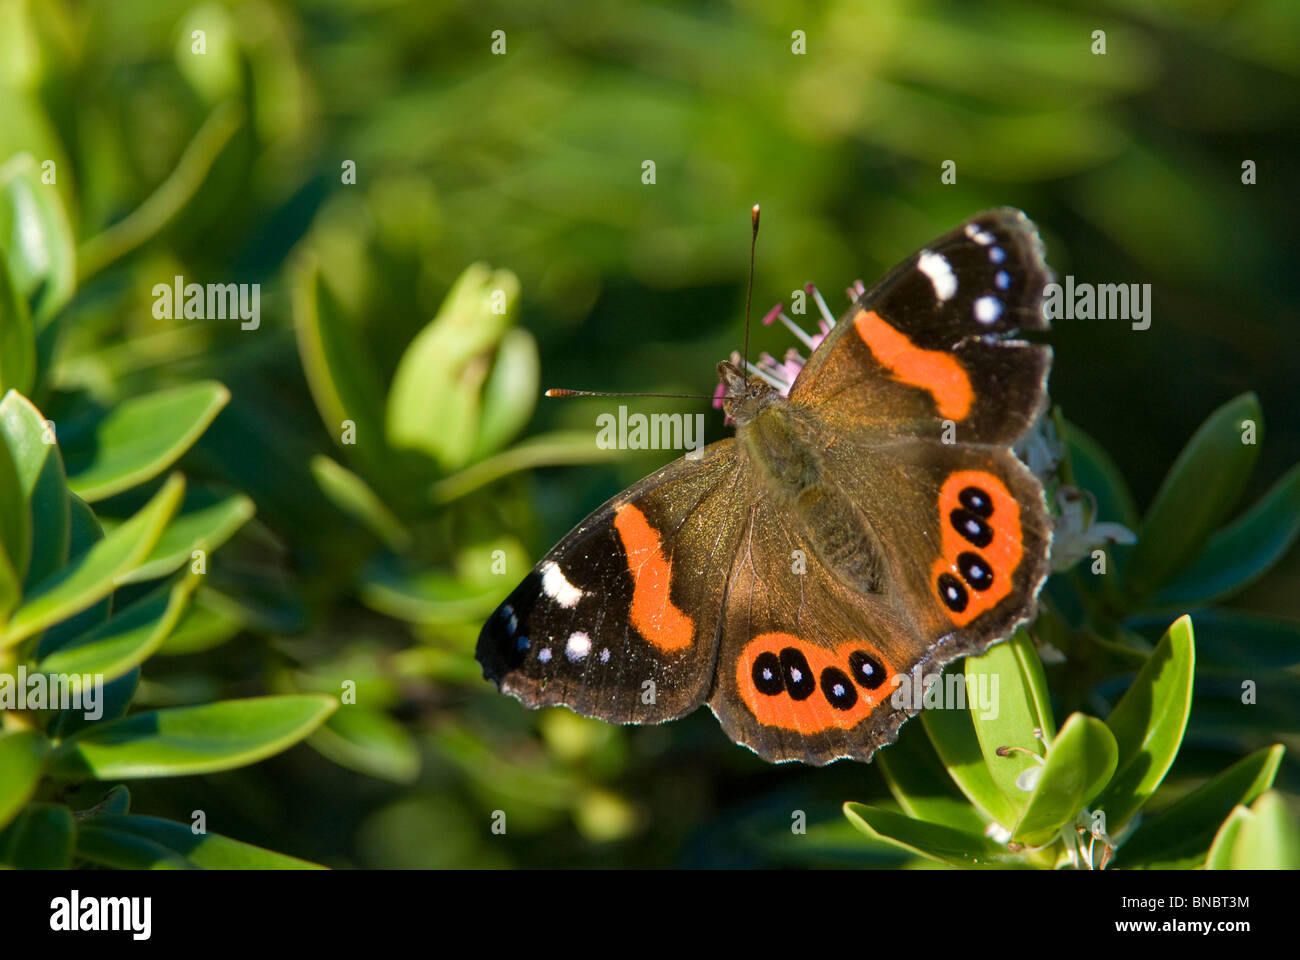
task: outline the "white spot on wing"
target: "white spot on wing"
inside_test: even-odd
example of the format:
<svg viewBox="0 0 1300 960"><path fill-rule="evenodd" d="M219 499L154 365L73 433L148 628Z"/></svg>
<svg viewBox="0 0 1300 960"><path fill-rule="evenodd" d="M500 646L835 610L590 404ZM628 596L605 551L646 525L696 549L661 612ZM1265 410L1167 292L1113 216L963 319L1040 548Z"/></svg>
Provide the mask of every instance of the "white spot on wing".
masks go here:
<svg viewBox="0 0 1300 960"><path fill-rule="evenodd" d="M968 223L965 228L965 232L968 237L978 244L985 246L992 244L995 239L994 235L988 232L983 230L977 225L973 223Z"/></svg>
<svg viewBox="0 0 1300 960"><path fill-rule="evenodd" d="M584 596L583 591L571 584L557 565L553 561L549 561L541 567L542 581L542 587L545 594L563 607L568 608L573 607Z"/></svg>
<svg viewBox="0 0 1300 960"><path fill-rule="evenodd" d="M917 266L930 280L937 298L941 302L950 299L957 291L957 279L945 257L939 254L924 249L919 256Z"/></svg>
<svg viewBox="0 0 1300 960"><path fill-rule="evenodd" d="M583 659L587 656L591 648L591 641L587 633L579 631L571 634L568 639L566 646L566 657L573 662Z"/></svg>
<svg viewBox="0 0 1300 960"><path fill-rule="evenodd" d="M982 324L992 324L996 322L1002 313L1002 306L996 297L986 295L976 299L973 306L975 319Z"/></svg>

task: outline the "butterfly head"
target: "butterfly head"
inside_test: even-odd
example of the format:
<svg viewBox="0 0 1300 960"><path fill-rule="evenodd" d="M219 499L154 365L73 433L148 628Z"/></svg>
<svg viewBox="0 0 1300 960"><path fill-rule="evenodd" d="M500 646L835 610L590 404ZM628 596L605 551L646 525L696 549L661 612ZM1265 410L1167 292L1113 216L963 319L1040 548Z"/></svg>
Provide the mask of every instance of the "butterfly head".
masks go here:
<svg viewBox="0 0 1300 960"><path fill-rule="evenodd" d="M723 387L722 404L725 414L740 428L750 422L763 410L780 397L780 392L757 375L746 377L735 363L723 361L718 364L717 369Z"/></svg>

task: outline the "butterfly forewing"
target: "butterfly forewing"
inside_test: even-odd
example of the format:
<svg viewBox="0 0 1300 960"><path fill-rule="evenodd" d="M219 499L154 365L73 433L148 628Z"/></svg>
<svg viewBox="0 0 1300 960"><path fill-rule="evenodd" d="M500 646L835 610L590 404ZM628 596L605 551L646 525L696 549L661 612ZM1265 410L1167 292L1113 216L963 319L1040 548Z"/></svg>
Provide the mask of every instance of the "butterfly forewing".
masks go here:
<svg viewBox="0 0 1300 960"><path fill-rule="evenodd" d="M687 713L705 700L712 680L722 600L744 513L741 467L732 439L706 447L700 459L679 458L598 508L551 550L488 620L480 635L476 654L486 676L530 707L562 703L583 714L621 723L658 723Z"/></svg>

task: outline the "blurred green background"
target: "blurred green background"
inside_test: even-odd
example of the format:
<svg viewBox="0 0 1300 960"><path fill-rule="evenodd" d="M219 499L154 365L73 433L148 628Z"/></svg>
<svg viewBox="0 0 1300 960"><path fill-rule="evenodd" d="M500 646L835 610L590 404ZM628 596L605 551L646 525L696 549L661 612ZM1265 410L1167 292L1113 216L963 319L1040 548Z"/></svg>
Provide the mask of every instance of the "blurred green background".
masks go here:
<svg viewBox="0 0 1300 960"><path fill-rule="evenodd" d="M213 830L333 866L780 865L901 862L903 855L865 844L838 812L841 801L886 795L875 767L842 762L824 770L770 766L728 742L706 710L664 728L620 729L557 711L531 714L481 680L472 653L478 624L538 556L591 508L668 459L663 452L598 460L576 442L608 404L512 397L465 415L501 418L498 441L383 443L377 420L358 419L358 444L340 447L337 409L381 408L404 354L472 262L511 272L480 281L510 291L514 382L614 390L712 392L715 363L740 346L751 203L763 204L753 301L759 314L811 280L838 312L843 287L875 278L929 239L986 206L1018 205L1040 225L1055 272L1093 283L1151 283L1154 321L1146 332L1112 319L1057 322L1052 398L1118 462L1142 506L1189 435L1214 407L1246 389L1258 393L1268 422L1248 502L1300 458L1300 285L1294 227L1300 218L1300 7L1291 0L1075 3L825 2L469 4L336 0L227 2L0 0L0 155L51 159L79 248L77 296L42 340L41 409L55 419L171 384L212 377L230 388L233 399L184 462L188 476L245 490L259 511L217 560L206 597L211 634L148 664L136 702L156 705L357 683L358 711L341 710L306 746L236 773L134 784L135 810L183 819L202 807ZM263 324L154 318L152 287L179 274L191 282L260 282ZM1175 766L1169 789L1277 738L1294 746L1298 719L1232 740L1195 727L1195 750ZM430 355L413 382L452 423L489 368ZM1300 557L1295 550L1233 604L1300 620ZM435 486L506 448L517 433L531 452L499 464L502 478L476 489ZM333 367L314 358L312 330L339 330ZM780 327L753 330L757 347L779 355L792 343ZM346 509L360 476L387 511ZM485 557L501 548L510 559L508 578L484 577ZM633 409L694 411L698 402L632 401ZM809 837L790 835L791 810L808 811ZM1288 760L1278 784L1294 796L1300 776ZM488 830L495 809L509 815L506 837ZM1258 184L1241 183L1245 160L1256 162ZM708 415L710 438L724 436L720 413ZM955 162L956 184L940 183L944 162ZM128 514L144 494L109 506Z"/></svg>

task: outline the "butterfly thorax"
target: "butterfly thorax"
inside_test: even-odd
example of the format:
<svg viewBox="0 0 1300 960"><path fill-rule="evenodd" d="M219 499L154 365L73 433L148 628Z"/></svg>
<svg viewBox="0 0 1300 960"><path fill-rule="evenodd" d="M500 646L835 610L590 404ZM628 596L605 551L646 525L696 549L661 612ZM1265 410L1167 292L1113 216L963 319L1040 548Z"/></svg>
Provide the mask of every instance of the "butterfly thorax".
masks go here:
<svg viewBox="0 0 1300 960"><path fill-rule="evenodd" d="M844 585L858 592L878 592L881 588L881 555L875 534L847 491L835 480L822 455L828 441L813 416L758 377L745 378L733 364L723 362L718 368L725 384L724 409L735 423L740 453L749 460L763 497L793 519L805 542Z"/></svg>

